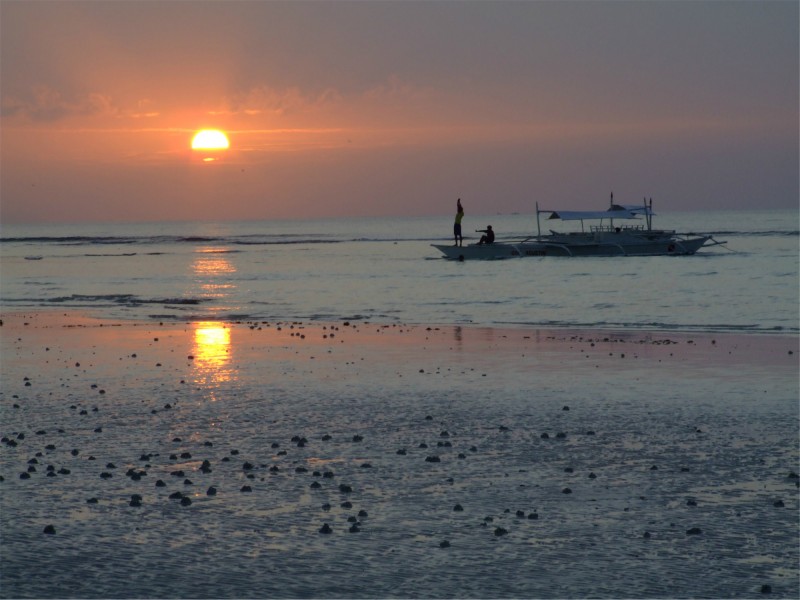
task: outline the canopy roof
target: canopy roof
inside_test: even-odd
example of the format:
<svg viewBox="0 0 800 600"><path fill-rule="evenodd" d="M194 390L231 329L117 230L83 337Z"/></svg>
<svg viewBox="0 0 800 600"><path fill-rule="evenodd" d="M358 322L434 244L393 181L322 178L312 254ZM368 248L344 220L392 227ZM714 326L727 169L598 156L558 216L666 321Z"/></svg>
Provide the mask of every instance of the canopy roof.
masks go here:
<svg viewBox="0 0 800 600"><path fill-rule="evenodd" d="M614 204L610 209L603 211L549 211L545 210L539 212L552 212L548 219L577 220L626 219L636 219L643 214L653 214L649 207L641 205L618 205Z"/></svg>
<svg viewBox="0 0 800 600"><path fill-rule="evenodd" d="M610 211L553 211L548 218L551 219L574 220L622 219L637 219L638 215L626 210L618 210Z"/></svg>

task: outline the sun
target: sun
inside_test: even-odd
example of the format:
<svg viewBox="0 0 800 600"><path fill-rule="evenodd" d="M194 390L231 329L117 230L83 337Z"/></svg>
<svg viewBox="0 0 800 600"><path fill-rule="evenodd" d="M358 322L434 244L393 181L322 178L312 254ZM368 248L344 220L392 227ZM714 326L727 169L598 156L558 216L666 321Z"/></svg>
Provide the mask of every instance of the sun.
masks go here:
<svg viewBox="0 0 800 600"><path fill-rule="evenodd" d="M229 148L229 142L227 137L224 132L217 130L205 129L197 132L192 139L191 146L193 150L225 150Z"/></svg>

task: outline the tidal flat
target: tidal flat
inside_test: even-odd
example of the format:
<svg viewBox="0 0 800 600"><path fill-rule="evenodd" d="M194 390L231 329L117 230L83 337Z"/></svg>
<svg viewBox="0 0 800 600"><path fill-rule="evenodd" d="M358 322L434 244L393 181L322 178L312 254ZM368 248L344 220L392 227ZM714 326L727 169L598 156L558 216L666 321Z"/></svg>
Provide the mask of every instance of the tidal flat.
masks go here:
<svg viewBox="0 0 800 600"><path fill-rule="evenodd" d="M800 592L798 564L798 343L797 336L392 325L364 323L242 322L161 323L97 320L74 313L4 314L1 330L2 385L0 392L1 596L5 598L699 598L796 598Z"/></svg>

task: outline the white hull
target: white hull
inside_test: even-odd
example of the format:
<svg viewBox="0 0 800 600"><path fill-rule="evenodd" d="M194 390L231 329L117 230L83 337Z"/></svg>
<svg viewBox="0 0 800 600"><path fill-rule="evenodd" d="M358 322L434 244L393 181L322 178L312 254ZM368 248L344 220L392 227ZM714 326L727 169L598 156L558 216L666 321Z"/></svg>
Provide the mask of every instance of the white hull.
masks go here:
<svg viewBox="0 0 800 600"><path fill-rule="evenodd" d="M498 242L487 245L474 244L465 246L433 245L449 259L458 260L485 260L532 256L578 256L582 257L593 256L601 257L626 256L690 255L695 253L712 237L702 236L690 238L653 232L650 236L636 236L620 234L618 239L595 239L592 235L572 234L546 236L517 243L509 242Z"/></svg>

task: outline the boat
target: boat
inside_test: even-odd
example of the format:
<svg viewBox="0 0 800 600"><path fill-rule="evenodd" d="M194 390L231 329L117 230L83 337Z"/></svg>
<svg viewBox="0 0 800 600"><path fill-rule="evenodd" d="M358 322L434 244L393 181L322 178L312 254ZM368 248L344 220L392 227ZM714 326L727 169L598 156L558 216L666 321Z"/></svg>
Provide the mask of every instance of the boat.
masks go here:
<svg viewBox="0 0 800 600"><path fill-rule="evenodd" d="M537 235L517 241L499 240L489 244L474 243L464 246L433 244L446 258L455 260L496 259L531 256L581 256L636 256L691 255L707 244L712 245L725 243L705 234L684 234L671 230L653 229L652 224L652 199L644 201L642 205L623 205L614 203L612 192L610 207L604 211L569 211L540 209L536 204ZM541 234L541 215L549 215L545 220L581 221L580 231L559 232L551 229L549 233ZM639 221L634 224L620 223L620 221Z"/></svg>

